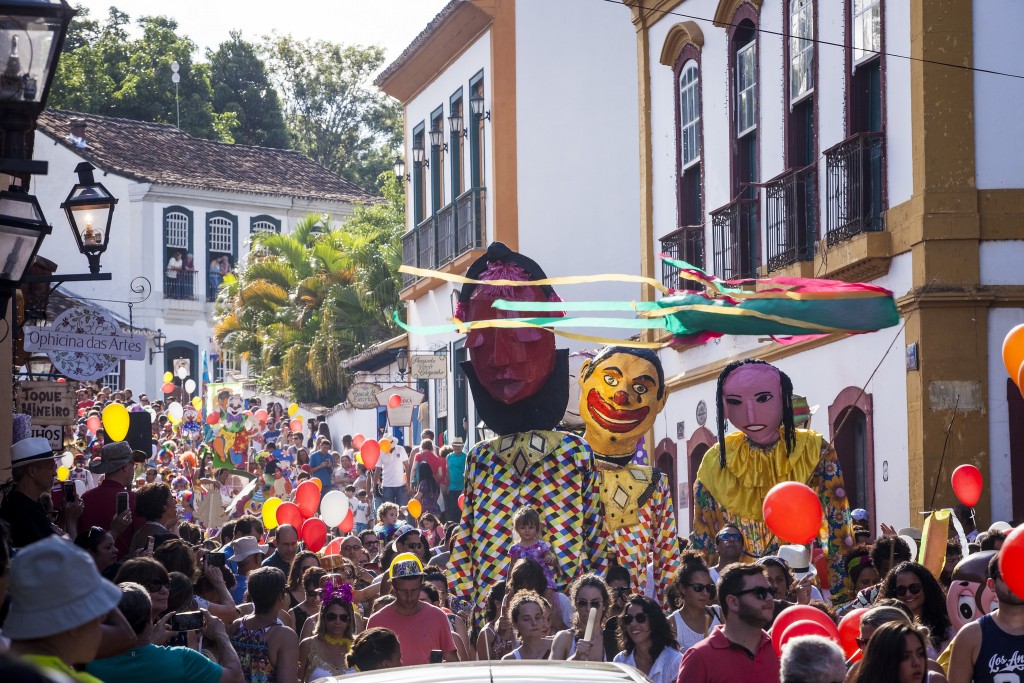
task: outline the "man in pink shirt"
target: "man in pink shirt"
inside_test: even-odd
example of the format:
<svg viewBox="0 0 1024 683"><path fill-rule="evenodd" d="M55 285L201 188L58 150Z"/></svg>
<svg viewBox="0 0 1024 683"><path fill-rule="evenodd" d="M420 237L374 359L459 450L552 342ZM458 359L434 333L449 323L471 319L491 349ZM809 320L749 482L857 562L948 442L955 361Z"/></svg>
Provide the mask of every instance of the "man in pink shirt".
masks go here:
<svg viewBox="0 0 1024 683"><path fill-rule="evenodd" d="M421 562L412 553L403 553L396 556L388 570L392 592L397 599L370 617L366 628L383 627L395 632L401 647L403 666L429 664L431 650L441 650L444 661L458 661L455 644L447 617L442 610L419 599L424 576Z"/></svg>
<svg viewBox="0 0 1024 683"><path fill-rule="evenodd" d="M778 683L780 679L780 661L764 628L771 622L773 615L775 590L761 566L735 563L725 568L718 582L718 595L725 623L714 628L709 637L686 650L681 661L676 683L731 683L737 681L745 683Z"/></svg>

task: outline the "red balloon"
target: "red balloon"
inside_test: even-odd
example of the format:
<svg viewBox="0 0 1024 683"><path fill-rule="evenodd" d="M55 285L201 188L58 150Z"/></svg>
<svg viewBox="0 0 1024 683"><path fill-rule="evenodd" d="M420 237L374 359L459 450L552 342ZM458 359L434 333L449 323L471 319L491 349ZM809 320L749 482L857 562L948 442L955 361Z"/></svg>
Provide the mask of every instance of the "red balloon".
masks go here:
<svg viewBox="0 0 1024 683"><path fill-rule="evenodd" d="M304 518L299 508L295 503L290 502L286 502L279 505L276 511L278 526L286 524L290 525L296 529L300 529L303 523Z"/></svg>
<svg viewBox="0 0 1024 683"><path fill-rule="evenodd" d="M268 418L268 412L264 409L259 409L254 413L254 417L255 417L261 422L265 422Z"/></svg>
<svg viewBox="0 0 1024 683"><path fill-rule="evenodd" d="M78 416L81 417L85 415L86 409L84 408L79 408L77 412Z"/></svg>
<svg viewBox="0 0 1024 683"><path fill-rule="evenodd" d="M377 464L381 450L379 444L376 440L370 439L366 439L362 444L359 450L365 467L369 470L373 470Z"/></svg>
<svg viewBox="0 0 1024 683"><path fill-rule="evenodd" d="M979 500L982 492L983 482L982 474L976 466L965 464L954 469L951 479L952 487L959 501L968 508L973 508Z"/></svg>
<svg viewBox="0 0 1024 683"><path fill-rule="evenodd" d="M351 509L349 509L344 520L338 525L338 530L344 533L347 533L351 531L354 525L354 520L353 513Z"/></svg>
<svg viewBox="0 0 1024 683"><path fill-rule="evenodd" d="M796 637L813 635L828 638L833 640L837 640L838 636L834 635L828 628L817 622L808 620L801 620L793 623L788 626L780 637L780 649L784 647L789 640Z"/></svg>
<svg viewBox="0 0 1024 683"><path fill-rule="evenodd" d="M851 611L842 618L838 626L839 643L842 648L847 659L852 657L859 651L859 646L856 641L860 636L860 623L863 616L868 610L868 608L859 608Z"/></svg>
<svg viewBox="0 0 1024 683"><path fill-rule="evenodd" d="M1006 584L1016 596L1024 596L1024 525L1015 528L1008 534L1000 550L998 563L1001 576Z"/></svg>
<svg viewBox="0 0 1024 683"><path fill-rule="evenodd" d="M767 493L763 502L763 514L765 523L777 537L787 543L804 545L819 535L823 514L822 505L816 493L802 482L786 481L776 485Z"/></svg>
<svg viewBox="0 0 1024 683"><path fill-rule="evenodd" d="M62 377L61 377L56 380L59 383L66 383L66 378Z"/></svg>
<svg viewBox="0 0 1024 683"><path fill-rule="evenodd" d="M793 605L783 610L774 621L770 632L774 649L777 654L781 654L782 639L788 627L796 622L803 621L814 621L829 631L828 637L838 642L839 634L836 626L828 615L814 607L807 605Z"/></svg>
<svg viewBox="0 0 1024 683"><path fill-rule="evenodd" d="M93 416L88 419L86 423L88 430L94 434L100 430L101 426L101 418L97 416Z"/></svg>
<svg viewBox="0 0 1024 683"><path fill-rule="evenodd" d="M460 494L459 498L458 499L458 503L460 510L464 510L465 500L465 494Z"/></svg>
<svg viewBox="0 0 1024 683"><path fill-rule="evenodd" d="M175 386L173 382L167 382L162 385L162 392L165 394L173 393L175 390Z"/></svg>
<svg viewBox="0 0 1024 683"><path fill-rule="evenodd" d="M389 398L388 403L388 407L393 408L397 408L401 405L402 401L402 397L397 394L392 394Z"/></svg>
<svg viewBox="0 0 1024 683"><path fill-rule="evenodd" d="M334 555L338 555L340 552L340 547L345 537L340 537L332 540L323 550L322 555L327 556Z"/></svg>
<svg viewBox="0 0 1024 683"><path fill-rule="evenodd" d="M356 433L352 438L353 448L360 449L366 438L365 436L360 433Z"/></svg>
<svg viewBox="0 0 1024 683"><path fill-rule="evenodd" d="M314 482L308 480L300 483L296 490L294 499L296 504L304 519L313 517L317 511L320 503L320 491Z"/></svg>
<svg viewBox="0 0 1024 683"><path fill-rule="evenodd" d="M206 420L207 424L212 425L217 424L220 420L220 414L215 412L208 414Z"/></svg>
<svg viewBox="0 0 1024 683"><path fill-rule="evenodd" d="M301 433L302 429L302 419L297 418L290 420L289 426L291 431L297 433Z"/></svg>
<svg viewBox="0 0 1024 683"><path fill-rule="evenodd" d="M325 546L327 537L327 527L321 518L311 517L303 522L300 531L300 537L304 544L306 549L316 553Z"/></svg>

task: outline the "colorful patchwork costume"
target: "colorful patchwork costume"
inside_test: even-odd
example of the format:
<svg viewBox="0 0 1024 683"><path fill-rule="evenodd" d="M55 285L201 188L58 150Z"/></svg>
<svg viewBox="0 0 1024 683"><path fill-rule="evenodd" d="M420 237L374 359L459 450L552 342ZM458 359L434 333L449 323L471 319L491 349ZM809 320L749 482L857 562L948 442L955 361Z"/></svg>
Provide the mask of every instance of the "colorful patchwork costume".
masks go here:
<svg viewBox="0 0 1024 683"><path fill-rule="evenodd" d="M694 486L694 515L690 543L691 547L708 553L711 562L716 562L715 539L718 532L727 523L735 524L744 535L746 551L755 557L776 554L780 543L764 522L762 504L766 493L781 481L800 481L817 492L825 513L816 543L826 550L831 573L827 584L822 577L822 587L830 589L834 600L843 598L845 569L842 555L852 544L852 530L849 524L849 508L837 454L832 446L817 432L797 429L795 447L787 458L785 443L781 437L773 446L763 450L750 442L742 432L726 434L725 469L720 468L719 447L717 443L706 452L699 468Z"/></svg>
<svg viewBox="0 0 1024 683"><path fill-rule="evenodd" d="M495 583L506 578L510 565L509 549L514 544L512 514L520 506L531 505L540 512L547 540L559 563L554 572L556 585L561 591L583 572L604 570L600 533L599 497L592 452L585 442L574 435L555 431L530 431L503 436L477 445L470 453L467 466L463 515L451 559L454 574L452 593L472 602L477 622L482 620L487 590Z"/></svg>

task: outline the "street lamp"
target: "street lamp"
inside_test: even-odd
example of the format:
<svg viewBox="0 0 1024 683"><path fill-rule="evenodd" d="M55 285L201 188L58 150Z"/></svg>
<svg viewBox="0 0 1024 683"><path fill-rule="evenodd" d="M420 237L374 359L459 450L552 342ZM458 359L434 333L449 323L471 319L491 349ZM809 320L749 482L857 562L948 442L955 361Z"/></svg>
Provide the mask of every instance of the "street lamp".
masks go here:
<svg viewBox="0 0 1024 683"><path fill-rule="evenodd" d="M0 151L0 172L29 174L46 172L46 161L33 161L28 158L26 144L37 117L45 106L69 23L76 12L63 0L8 0L0 3L0 124L3 130L3 147Z"/></svg>
<svg viewBox="0 0 1024 683"><path fill-rule="evenodd" d="M408 352L406 348L400 348L397 353L395 359L400 377L404 379L408 369Z"/></svg>
<svg viewBox="0 0 1024 683"><path fill-rule="evenodd" d="M476 118L481 117L489 121L491 117L491 113L488 109L485 113L484 104L485 106L484 97L478 93L470 97L470 107L472 115Z"/></svg>
<svg viewBox="0 0 1024 683"><path fill-rule="evenodd" d="M101 183L96 182L93 174L94 168L89 162L81 162L76 166L79 182L75 184L61 208L65 211L80 251L88 257L90 273L99 273L100 268L99 257L107 248L114 207L118 202Z"/></svg>
<svg viewBox="0 0 1024 683"><path fill-rule="evenodd" d="M34 377L38 377L52 374L52 366L50 358L44 354L33 354L29 359L26 364L29 375Z"/></svg>
<svg viewBox="0 0 1024 683"><path fill-rule="evenodd" d="M429 132L430 143L432 148L439 148L443 151L447 151L448 145L443 140L444 134L443 129L439 128L432 128Z"/></svg>
<svg viewBox="0 0 1024 683"><path fill-rule="evenodd" d="M453 135L460 137L464 137L468 135L468 131L464 127L464 122L461 111L457 112L453 112L448 118L450 129Z"/></svg>
<svg viewBox="0 0 1024 683"><path fill-rule="evenodd" d="M38 202L34 196L26 193L22 187L12 185L8 191L0 193L0 319L6 314L7 305L19 286L43 239L53 229L46 222Z"/></svg>
<svg viewBox="0 0 1024 683"><path fill-rule="evenodd" d="M396 157L393 165L395 176L400 180L405 180L407 181L411 178L406 174L404 158Z"/></svg>
<svg viewBox="0 0 1024 683"><path fill-rule="evenodd" d="M155 355L164 353L164 345L166 341L166 337L162 332L162 330L158 328L153 338L154 346L156 348L149 350L149 361L151 366L153 364L153 360Z"/></svg>
<svg viewBox="0 0 1024 683"><path fill-rule="evenodd" d="M414 164L417 166L421 166L425 168L429 168L429 162L425 157L425 151L422 145L422 142L415 142L412 148Z"/></svg>

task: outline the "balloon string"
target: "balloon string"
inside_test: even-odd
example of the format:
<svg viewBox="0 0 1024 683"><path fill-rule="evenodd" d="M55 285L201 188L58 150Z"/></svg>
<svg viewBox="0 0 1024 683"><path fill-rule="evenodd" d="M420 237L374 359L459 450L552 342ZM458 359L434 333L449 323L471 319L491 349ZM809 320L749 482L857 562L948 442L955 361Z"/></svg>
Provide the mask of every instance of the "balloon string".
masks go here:
<svg viewBox="0 0 1024 683"><path fill-rule="evenodd" d="M942 475L942 470L946 451L959 402L960 395L956 394L952 416L947 427L942 451L931 498L929 505L929 510L934 509L934 502L937 492L939 481Z"/></svg>

